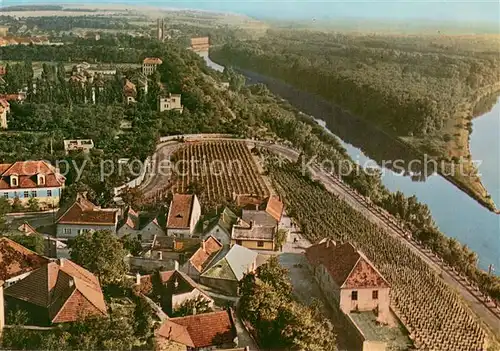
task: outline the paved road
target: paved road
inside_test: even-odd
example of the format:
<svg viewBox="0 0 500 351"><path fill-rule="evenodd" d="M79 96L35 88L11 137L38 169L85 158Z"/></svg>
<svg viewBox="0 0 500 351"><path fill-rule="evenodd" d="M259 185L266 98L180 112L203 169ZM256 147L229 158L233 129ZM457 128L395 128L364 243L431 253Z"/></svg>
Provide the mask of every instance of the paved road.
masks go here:
<svg viewBox="0 0 500 351"><path fill-rule="evenodd" d="M327 190L337 195L362 214L369 220L385 229L387 233L402 241L406 245L440 275L445 282L456 290L463 298L472 310L496 336L500 338L500 311L496 313L492 305L488 306L481 295L467 284L462 278L446 267L431 253L410 240L407 234L395 224L395 220L382 210L378 210L369 204L365 199L335 177L322 170L316 165L311 165L310 169L313 178L320 180L325 186ZM297 161L300 152L284 146L263 141L240 140L266 148L276 154L292 161ZM152 174L144 188L149 194L168 183L168 176ZM166 157L182 144L173 143L159 148L157 154L157 160ZM237 140L239 139L222 138L207 139L206 137L202 140ZM196 140L196 136L191 136L190 140Z"/></svg>

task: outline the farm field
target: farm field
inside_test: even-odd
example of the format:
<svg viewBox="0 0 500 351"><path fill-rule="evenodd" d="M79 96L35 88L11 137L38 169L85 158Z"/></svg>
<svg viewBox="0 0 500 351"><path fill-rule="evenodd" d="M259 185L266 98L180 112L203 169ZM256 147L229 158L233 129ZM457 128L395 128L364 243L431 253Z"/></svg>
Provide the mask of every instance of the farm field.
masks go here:
<svg viewBox="0 0 500 351"><path fill-rule="evenodd" d="M476 350L485 349L486 333L461 298L445 283L437 275L429 266L399 241L386 233L379 227L369 221L343 201L316 184L303 177L293 167L271 168L270 176L277 191L284 196L287 208L293 212L303 231L303 235L311 242L315 242L325 236L341 242L350 241L371 260L391 284L391 307L408 330L410 338L417 349L432 350Z"/></svg>
<svg viewBox="0 0 500 351"><path fill-rule="evenodd" d="M189 192L191 186L197 188L202 192L200 200L204 203L218 203L225 200L232 200L234 194L243 195L251 195L263 198L269 196L270 192L261 174L259 174L258 167L249 149L244 142L234 141L215 141L211 142L195 142L185 145L173 155L172 160L175 165L173 176L172 192L179 193Z"/></svg>

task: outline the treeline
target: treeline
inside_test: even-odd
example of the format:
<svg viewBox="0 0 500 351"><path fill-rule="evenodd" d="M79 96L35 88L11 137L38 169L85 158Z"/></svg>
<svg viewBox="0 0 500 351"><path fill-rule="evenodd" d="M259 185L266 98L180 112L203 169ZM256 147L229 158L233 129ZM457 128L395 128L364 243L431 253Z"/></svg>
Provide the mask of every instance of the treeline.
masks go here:
<svg viewBox="0 0 500 351"><path fill-rule="evenodd" d="M37 30L46 31L69 31L75 28L104 29L121 30L138 29L138 26L130 24L128 20L124 18L97 16L47 16L43 17L29 17L25 19L25 25L30 29L36 28Z"/></svg>
<svg viewBox="0 0 500 351"><path fill-rule="evenodd" d="M481 87L497 83L500 61L497 57L488 53L475 53L447 54L430 48L420 49L418 40L413 46L410 40L393 44L390 38L355 36L298 31L270 31L260 40L230 43L210 53L217 61L245 68L282 79L305 90L319 94L357 115L364 117L393 134L403 136L421 136L439 131L443 126L445 120L454 116L463 102L473 96Z"/></svg>

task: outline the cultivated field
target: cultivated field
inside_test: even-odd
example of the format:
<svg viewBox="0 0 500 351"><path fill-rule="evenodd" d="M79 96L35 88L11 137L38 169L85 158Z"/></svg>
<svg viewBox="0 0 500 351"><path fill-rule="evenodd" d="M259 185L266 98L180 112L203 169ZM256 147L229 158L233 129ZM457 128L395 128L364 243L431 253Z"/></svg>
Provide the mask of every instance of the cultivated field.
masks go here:
<svg viewBox="0 0 500 351"><path fill-rule="evenodd" d="M250 151L244 142L232 141L213 141L209 142L194 142L188 144L175 153L172 159L175 165L173 176L172 192L184 193L189 191L191 187L196 188L202 192L201 199L204 203L211 203L233 199L234 194L267 197L270 193L261 175Z"/></svg>
<svg viewBox="0 0 500 351"><path fill-rule="evenodd" d="M313 243L326 236L338 241L350 241L370 259L391 284L391 307L410 333L409 336L417 349L426 350L485 350L486 334L472 313L456 292L452 289L421 259L399 241L385 232L377 225L370 222L345 202L326 191L321 187L306 180L294 170L285 168L276 168L271 170L270 175L276 188L284 197L287 208L292 209L295 217L300 223L304 236Z"/></svg>

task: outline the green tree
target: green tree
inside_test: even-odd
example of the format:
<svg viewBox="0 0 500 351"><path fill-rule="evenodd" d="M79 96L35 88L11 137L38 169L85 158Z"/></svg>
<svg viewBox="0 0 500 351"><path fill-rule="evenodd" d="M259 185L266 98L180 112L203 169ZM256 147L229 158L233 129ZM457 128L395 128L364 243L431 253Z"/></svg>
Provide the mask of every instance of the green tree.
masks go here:
<svg viewBox="0 0 500 351"><path fill-rule="evenodd" d="M108 284L122 280L127 269L124 259L126 252L118 238L109 231L102 230L93 232L85 232L77 236L71 245L70 250L71 259L76 263L96 274L102 284Z"/></svg>
<svg viewBox="0 0 500 351"><path fill-rule="evenodd" d="M39 254L44 255L45 251L45 240L42 235L38 233L34 233L29 235L21 234L14 235L9 237L9 238L27 248Z"/></svg>
<svg viewBox="0 0 500 351"><path fill-rule="evenodd" d="M33 197L28 200L28 210L32 212L35 212L40 211L39 199Z"/></svg>
<svg viewBox="0 0 500 351"><path fill-rule="evenodd" d="M275 243L277 250L281 250L281 249L286 242L288 234L288 232L286 229L280 228L276 233L275 239Z"/></svg>
<svg viewBox="0 0 500 351"><path fill-rule="evenodd" d="M25 209L20 199L16 196L13 201L12 204L12 211L15 212L21 212L25 210Z"/></svg>
<svg viewBox="0 0 500 351"><path fill-rule="evenodd" d="M212 311L212 309L209 305L209 301L201 296L194 299L190 299L186 301L173 311L173 317L180 317L184 316L193 315L193 313L199 314L200 313L207 313Z"/></svg>

